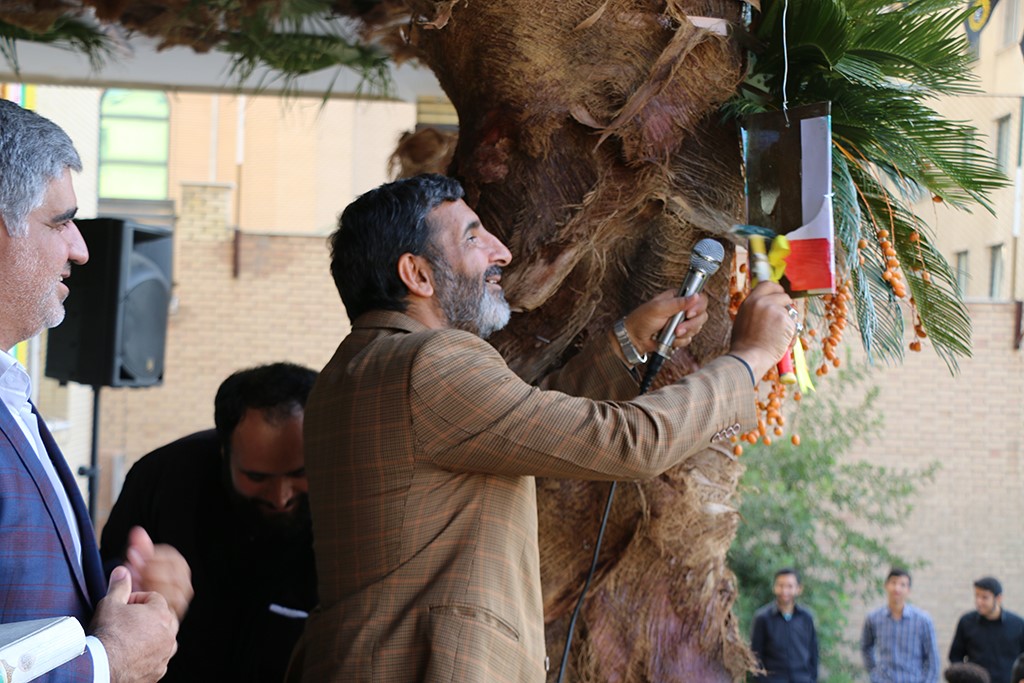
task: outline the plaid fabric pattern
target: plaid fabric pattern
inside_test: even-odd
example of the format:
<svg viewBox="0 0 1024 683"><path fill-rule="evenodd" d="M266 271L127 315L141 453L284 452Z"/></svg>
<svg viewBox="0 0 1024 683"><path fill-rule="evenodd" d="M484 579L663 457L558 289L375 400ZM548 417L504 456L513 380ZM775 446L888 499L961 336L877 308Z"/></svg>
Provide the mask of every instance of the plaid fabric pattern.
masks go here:
<svg viewBox="0 0 1024 683"><path fill-rule="evenodd" d="M6 406L0 402L0 575L0 623L67 615L76 617L86 627L90 622L94 605L105 593L105 589L96 542L84 504L65 461L44 423L39 421L40 435L72 503L82 535L82 569L75 557L69 529L59 502L45 473ZM38 680L47 683L74 683L93 680L91 658L83 655Z"/></svg>
<svg viewBox="0 0 1024 683"><path fill-rule="evenodd" d="M936 683L939 679L940 667L936 635L931 617L926 612L906 603L900 620L894 620L887 606L880 607L870 612L865 621L862 633L861 644L862 657L872 683Z"/></svg>
<svg viewBox="0 0 1024 683"><path fill-rule="evenodd" d="M455 330L429 330L404 314L378 311L361 317L320 376L305 410L305 443L321 604L311 616L293 667L294 678L310 682L484 681L494 683L545 680L545 659L537 539L536 475L600 480L648 478L705 447L726 428L755 425L754 401L747 369L733 359L720 359L676 386L629 402L598 401L571 395L625 399L637 393L637 382L615 356L609 339L597 339L539 389L517 378L491 346L473 335Z"/></svg>

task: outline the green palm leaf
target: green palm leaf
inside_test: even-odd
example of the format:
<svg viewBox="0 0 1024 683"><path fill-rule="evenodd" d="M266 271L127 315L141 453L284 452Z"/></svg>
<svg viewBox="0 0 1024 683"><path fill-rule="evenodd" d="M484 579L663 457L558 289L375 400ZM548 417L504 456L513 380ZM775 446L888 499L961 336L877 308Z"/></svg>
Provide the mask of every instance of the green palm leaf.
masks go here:
<svg viewBox="0 0 1024 683"><path fill-rule="evenodd" d="M66 16L56 20L45 32L34 32L0 20L0 52L15 73L20 74L20 68L16 47L18 41L41 43L83 54L87 57L93 69L100 69L112 52L112 42L100 27L72 16Z"/></svg>
<svg viewBox="0 0 1024 683"><path fill-rule="evenodd" d="M281 0L265 3L253 3L242 0L218 0L214 2L198 3L190 1L162 15L161 37L166 39L181 34L190 44L211 46L231 56L230 73L242 84L259 71L266 70L256 85L261 88L270 81L283 80L287 92L299 76L329 68L337 69L335 79L343 69L350 69L362 77L357 90L376 95L388 95L391 83L385 50L359 40L352 22L335 15L333 0ZM18 69L16 46L18 41L47 43L85 54L98 69L113 50L103 27L77 18L70 14L59 19L46 32L34 32L9 23L0 22L0 52L17 73ZM325 93L325 98L333 87L333 81ZM372 0L364 0L363 5L373 4Z"/></svg>
<svg viewBox="0 0 1024 683"><path fill-rule="evenodd" d="M883 0L762 0L762 12L750 29L760 47L752 57L748 77L739 94L724 110L733 116L827 101L831 102L834 155L833 182L835 219L843 278L851 279L858 329L869 358L887 361L902 359L907 315L931 340L933 348L955 373L958 357L970 355L970 320L957 289L955 274L934 246L927 226L912 210L913 203L931 195L965 211L978 205L991 212L990 192L1007 184L970 123L946 119L930 106L937 97L976 92L966 41L960 28L970 9L960 0L916 0L900 3ZM901 300L884 278L887 263L876 236L885 229L900 261L909 299Z"/></svg>
<svg viewBox="0 0 1024 683"><path fill-rule="evenodd" d="M255 11L243 14L236 30L229 31L217 49L232 55L231 73L241 82L247 81L259 68L268 68L272 72L265 79L284 79L286 91L299 76L330 68L337 68L335 79L342 68L352 69L361 76L360 90L367 90L372 94L387 94L390 87L387 53L375 46L361 42L349 23L334 16L329 3L322 0L289 0L273 6L257 6Z"/></svg>

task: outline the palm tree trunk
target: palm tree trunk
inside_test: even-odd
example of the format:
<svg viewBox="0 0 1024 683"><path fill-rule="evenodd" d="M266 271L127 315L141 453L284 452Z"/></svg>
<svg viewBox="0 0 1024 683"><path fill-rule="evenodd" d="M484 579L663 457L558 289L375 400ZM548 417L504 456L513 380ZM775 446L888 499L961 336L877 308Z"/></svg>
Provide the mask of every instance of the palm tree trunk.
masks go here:
<svg viewBox="0 0 1024 683"><path fill-rule="evenodd" d="M713 17L737 24L743 4L735 0L677 1L612 0L412 1L412 42L435 73L459 113L460 133L451 173L464 181L469 201L488 228L507 241L515 257L503 281L512 305L523 312L494 343L523 377L536 380L591 334L599 333L641 300L681 282L693 243L706 236L724 237L743 209L740 150L735 130L718 122L715 108L733 93L742 72L736 40L698 28L688 17ZM730 503L741 468L729 450L708 450L653 482L622 485L606 535L602 561L579 624L572 657L576 681L729 681L740 677L751 662L731 611L736 586L724 559L738 520ZM588 568L608 485L561 481L538 482L548 652L554 663L561 657L568 619ZM725 268L708 285L711 319L690 353L675 359L667 375L672 378L723 352L729 336L728 275Z"/></svg>

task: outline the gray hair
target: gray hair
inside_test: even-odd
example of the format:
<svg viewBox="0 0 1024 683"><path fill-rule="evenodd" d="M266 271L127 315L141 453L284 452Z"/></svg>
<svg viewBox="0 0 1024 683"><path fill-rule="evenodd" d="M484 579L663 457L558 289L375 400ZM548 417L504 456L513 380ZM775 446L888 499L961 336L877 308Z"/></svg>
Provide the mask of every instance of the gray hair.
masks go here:
<svg viewBox="0 0 1024 683"><path fill-rule="evenodd" d="M42 204L48 183L61 177L66 169L82 171L81 160L69 136L53 122L10 101L0 99L0 217L11 237L23 236L28 230L28 215Z"/></svg>

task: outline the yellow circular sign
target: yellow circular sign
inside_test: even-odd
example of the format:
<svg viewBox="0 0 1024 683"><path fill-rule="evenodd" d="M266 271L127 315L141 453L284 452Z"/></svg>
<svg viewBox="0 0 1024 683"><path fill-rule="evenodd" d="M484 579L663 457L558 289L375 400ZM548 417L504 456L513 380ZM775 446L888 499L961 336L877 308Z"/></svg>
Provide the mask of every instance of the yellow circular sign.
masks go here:
<svg viewBox="0 0 1024 683"><path fill-rule="evenodd" d="M991 0L974 0L973 5L973 10L968 19L968 25L971 31L978 32L986 25L990 17L992 8L991 5Z"/></svg>

